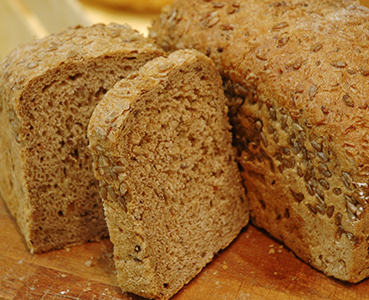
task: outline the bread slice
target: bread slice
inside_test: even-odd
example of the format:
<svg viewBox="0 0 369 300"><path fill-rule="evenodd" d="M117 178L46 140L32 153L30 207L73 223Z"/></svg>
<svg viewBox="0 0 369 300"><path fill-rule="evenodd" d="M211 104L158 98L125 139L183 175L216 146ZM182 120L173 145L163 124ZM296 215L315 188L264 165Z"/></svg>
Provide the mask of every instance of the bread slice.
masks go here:
<svg viewBox="0 0 369 300"><path fill-rule="evenodd" d="M0 192L17 222L31 252L41 252L96 240L109 236L98 191L98 183L93 174L91 153L88 149L87 128L89 119L96 105L101 98L116 82L125 77L153 58L165 53L128 26L98 24L87 28L77 27L19 47L3 60L0 66L0 122L1 126L0 141Z"/></svg>
<svg viewBox="0 0 369 300"><path fill-rule="evenodd" d="M264 228L275 237L281 240L302 259L328 275L352 282L357 282L369 276L369 226L368 203L369 196L368 175L369 158L368 153L369 116L367 112L369 95L368 78L369 74L367 33L369 10L359 5L357 1L305 1L295 0L285 1L261 0L235 1L231 0L213 1L191 0L176 2L154 21L151 36L157 38L157 43L171 51L181 48L195 48L212 57L225 79L224 87L229 98L230 120L233 126L234 144L238 149L239 161L242 166L242 174L250 202L251 219L254 224Z"/></svg>
<svg viewBox="0 0 369 300"><path fill-rule="evenodd" d="M114 252L119 282L123 290L149 298L168 299L197 274L213 258L214 254L228 245L248 222L248 207L237 164L234 160L235 152L231 145L231 135L221 78L211 60L197 51L184 50L173 53L167 58L158 58L149 62L134 75L117 83L115 87L107 93L92 115L89 126L88 135L94 159L95 176L100 180L102 196L111 239L114 245Z"/></svg>

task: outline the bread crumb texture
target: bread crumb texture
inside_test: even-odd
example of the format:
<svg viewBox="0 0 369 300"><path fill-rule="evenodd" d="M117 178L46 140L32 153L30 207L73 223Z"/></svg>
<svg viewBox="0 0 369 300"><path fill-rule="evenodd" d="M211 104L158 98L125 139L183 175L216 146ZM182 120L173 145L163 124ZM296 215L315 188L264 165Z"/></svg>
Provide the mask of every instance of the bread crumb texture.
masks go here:
<svg viewBox="0 0 369 300"><path fill-rule="evenodd" d="M91 117L88 134L93 155L95 175L100 181L100 191L102 196L111 238L114 244L114 252L119 281L123 290L135 293L147 298L168 299L197 274L213 258L214 254L228 245L248 222L248 204L235 158L236 154L231 144L232 138L227 114L228 110L220 76L211 60L201 53L191 50L182 50L171 54L168 58L158 58L149 62L135 74L119 82L104 97Z"/></svg>
<svg viewBox="0 0 369 300"><path fill-rule="evenodd" d="M369 276L369 257L368 250L369 232L368 199L369 195L368 176L369 169L368 142L369 56L368 32L369 24L369 10L354 1L287 0L211 1L190 0L186 1L175 1L173 5L166 8L153 24L149 35L168 51L184 48L194 48L212 58L224 78L224 87L228 100L230 121L233 127L233 143L238 149L238 160L241 166L243 180L250 202L251 219L254 224L263 228L282 241L302 259L326 274L346 281L357 282Z"/></svg>
<svg viewBox="0 0 369 300"><path fill-rule="evenodd" d="M31 252L42 252L100 239L109 236L98 191L98 183L93 174L91 154L87 147L87 125L93 110L100 99L116 82L130 74L152 58L163 55L163 51L128 26L113 24L107 25L98 24L86 28L76 27L17 48L2 61L0 67L0 123L2 128L0 138L0 191L12 214L16 219Z"/></svg>

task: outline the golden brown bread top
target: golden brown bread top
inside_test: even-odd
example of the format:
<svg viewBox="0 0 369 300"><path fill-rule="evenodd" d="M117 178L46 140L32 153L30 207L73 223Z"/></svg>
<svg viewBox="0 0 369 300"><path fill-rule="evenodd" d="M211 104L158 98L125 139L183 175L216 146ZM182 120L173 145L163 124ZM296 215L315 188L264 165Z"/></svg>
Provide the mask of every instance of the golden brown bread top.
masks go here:
<svg viewBox="0 0 369 300"><path fill-rule="evenodd" d="M260 99L268 104L276 103L289 111L291 115L300 125L311 127L318 137L324 137L331 145L331 152L336 154L342 166L348 170L357 169L357 174L366 175L369 171L369 159L366 152L369 145L367 124L369 120L367 112L369 101L369 62L368 58L369 48L368 40L369 30L369 9L359 5L357 1L346 0L342 1L299 1L295 0L285 1L262 0L236 1L232 0L212 1L192 0L190 1L177 1L162 14L153 24L150 35L167 50L173 51L178 48L195 48L213 58L222 74L245 87L255 90Z"/></svg>
<svg viewBox="0 0 369 300"><path fill-rule="evenodd" d="M23 88L29 84L32 80L37 78L49 70L72 61L82 61L96 58L102 55L107 56L124 51L128 54L132 52L144 52L149 48L155 48L157 47L128 25L120 25L112 23L108 25L100 24L96 24L90 27L82 27L78 26L59 33L53 34L41 39L28 44L19 46L6 57L0 64L0 92L4 100L12 106L16 107ZM124 43L124 49L121 48Z"/></svg>

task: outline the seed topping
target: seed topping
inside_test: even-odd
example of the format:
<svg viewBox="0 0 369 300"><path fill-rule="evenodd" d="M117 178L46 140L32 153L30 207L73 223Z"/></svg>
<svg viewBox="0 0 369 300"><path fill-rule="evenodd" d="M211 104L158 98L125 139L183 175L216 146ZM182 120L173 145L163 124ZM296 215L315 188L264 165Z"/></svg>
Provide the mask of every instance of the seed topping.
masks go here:
<svg viewBox="0 0 369 300"><path fill-rule="evenodd" d="M272 29L273 30L278 30L289 26L290 25L286 22L282 22L280 23L279 23L273 26Z"/></svg>

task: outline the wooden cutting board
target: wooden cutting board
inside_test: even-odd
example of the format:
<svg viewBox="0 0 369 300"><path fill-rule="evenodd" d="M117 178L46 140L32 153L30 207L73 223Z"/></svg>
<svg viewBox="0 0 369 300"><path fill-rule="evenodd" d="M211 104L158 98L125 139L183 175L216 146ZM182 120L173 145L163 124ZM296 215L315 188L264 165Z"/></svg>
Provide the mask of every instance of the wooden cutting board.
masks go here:
<svg viewBox="0 0 369 300"><path fill-rule="evenodd" d="M236 240L226 249L217 255L211 263L193 280L176 295L172 300L206 300L221 299L234 300L257 299L332 299L336 300L343 299L357 300L369 299L369 279L354 285L329 278L310 267L294 256L291 251L259 229L249 225L244 229ZM40 300L63 299L86 300L96 299L103 300L135 300L144 299L133 295L124 293L117 287L116 272L112 256L113 246L109 239L57 251L41 254L30 254L20 233L3 200L0 198L0 300Z"/></svg>

